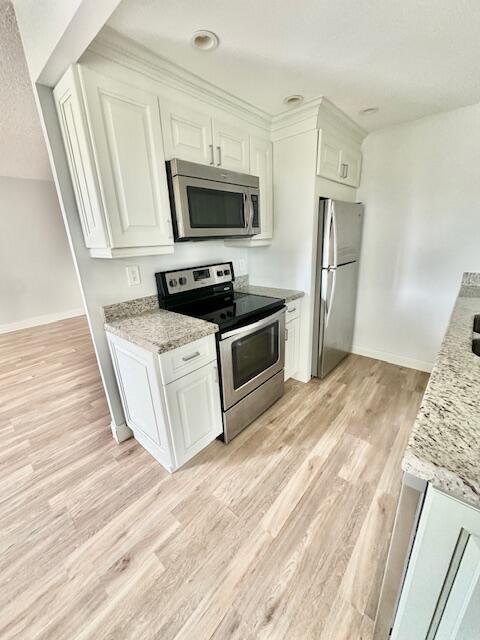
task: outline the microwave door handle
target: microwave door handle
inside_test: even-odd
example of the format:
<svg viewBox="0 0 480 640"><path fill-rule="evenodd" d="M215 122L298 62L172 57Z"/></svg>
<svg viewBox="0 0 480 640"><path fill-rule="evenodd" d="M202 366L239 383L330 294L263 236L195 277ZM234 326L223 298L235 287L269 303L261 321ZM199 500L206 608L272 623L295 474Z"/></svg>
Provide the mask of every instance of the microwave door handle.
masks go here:
<svg viewBox="0 0 480 640"><path fill-rule="evenodd" d="M247 203L247 199L248 197L246 192L244 192L243 195L243 211L244 223L245 233L248 233L248 224Z"/></svg>
<svg viewBox="0 0 480 640"><path fill-rule="evenodd" d="M254 212L253 201L250 193L248 196L249 212L248 231L248 235L253 235L253 224Z"/></svg>

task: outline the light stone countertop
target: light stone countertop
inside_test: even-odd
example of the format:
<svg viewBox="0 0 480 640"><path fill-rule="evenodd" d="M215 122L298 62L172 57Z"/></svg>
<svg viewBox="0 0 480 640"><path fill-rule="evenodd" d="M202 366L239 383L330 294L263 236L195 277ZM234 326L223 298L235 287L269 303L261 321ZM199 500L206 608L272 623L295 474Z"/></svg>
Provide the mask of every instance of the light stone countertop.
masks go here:
<svg viewBox="0 0 480 640"><path fill-rule="evenodd" d="M298 299L304 296L304 292L295 290L276 288L252 285L242 282L234 282L234 289L239 292L285 299L286 303L293 300Z"/></svg>
<svg viewBox="0 0 480 640"><path fill-rule="evenodd" d="M219 331L218 325L199 319L158 308L158 299L156 295L144 297L103 307L105 322L105 330L115 335L156 353L164 353ZM275 288L249 286L246 278L242 277L235 281L235 291L285 299L288 302L304 295L302 292Z"/></svg>
<svg viewBox="0 0 480 640"><path fill-rule="evenodd" d="M480 274L465 273L463 277L460 291L453 310L448 328L429 380L416 421L412 430L402 464L403 470L472 505L480 508L480 357L472 353L471 346L474 315L480 313Z"/></svg>
<svg viewBox="0 0 480 640"><path fill-rule="evenodd" d="M106 331L156 353L164 353L209 335L216 333L218 329L217 325L203 320L176 313L158 308L158 296L154 295L104 307L105 327Z"/></svg>

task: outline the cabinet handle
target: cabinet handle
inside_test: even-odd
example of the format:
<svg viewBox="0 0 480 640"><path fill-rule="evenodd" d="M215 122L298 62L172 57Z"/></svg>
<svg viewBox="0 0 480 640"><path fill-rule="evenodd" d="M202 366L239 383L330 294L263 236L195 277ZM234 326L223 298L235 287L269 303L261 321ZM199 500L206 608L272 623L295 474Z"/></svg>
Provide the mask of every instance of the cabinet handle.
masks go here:
<svg viewBox="0 0 480 640"><path fill-rule="evenodd" d="M294 308L287 308L287 313L291 313L296 311L296 307L292 307Z"/></svg>
<svg viewBox="0 0 480 640"><path fill-rule="evenodd" d="M286 327L285 332L285 341L288 341L288 330Z"/></svg>
<svg viewBox="0 0 480 640"><path fill-rule="evenodd" d="M199 356L200 356L200 352L196 352L188 356L186 356L182 357L182 360L186 362L191 360Z"/></svg>
<svg viewBox="0 0 480 640"><path fill-rule="evenodd" d="M214 380L217 384L219 382L218 371L218 369L215 365L214 370Z"/></svg>
<svg viewBox="0 0 480 640"><path fill-rule="evenodd" d="M348 177L348 168L349 168L347 163L343 163L339 166L341 166L341 170L340 177L344 178L344 179Z"/></svg>
<svg viewBox="0 0 480 640"><path fill-rule="evenodd" d="M216 166L221 166L222 162L221 151L221 146L217 146L218 154L218 165Z"/></svg>
<svg viewBox="0 0 480 640"><path fill-rule="evenodd" d="M211 157L210 165L214 165L215 161L214 160L214 153L213 144L211 144L209 145Z"/></svg>

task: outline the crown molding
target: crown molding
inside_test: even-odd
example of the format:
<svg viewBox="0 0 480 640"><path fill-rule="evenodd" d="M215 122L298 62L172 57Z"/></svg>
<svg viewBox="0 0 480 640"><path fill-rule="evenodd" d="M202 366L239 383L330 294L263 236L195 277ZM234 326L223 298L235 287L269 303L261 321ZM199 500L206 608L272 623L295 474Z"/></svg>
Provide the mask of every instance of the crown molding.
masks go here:
<svg viewBox="0 0 480 640"><path fill-rule="evenodd" d="M369 133L361 127L328 99L329 98L322 97L319 107L319 120L318 125L320 129L323 122L339 129L344 133L346 129L351 136L360 144Z"/></svg>
<svg viewBox="0 0 480 640"><path fill-rule="evenodd" d="M358 125L330 101L323 96L309 100L298 106L273 116L271 129L273 139L276 140L313 129L327 127L334 130L342 137L348 136L360 144L368 133Z"/></svg>
<svg viewBox="0 0 480 640"><path fill-rule="evenodd" d="M332 127L342 136L346 134L360 144L368 133L329 100L322 96L311 99L298 106L273 115L224 90L151 51L145 47L109 27L105 26L89 46L86 56L91 53L143 75L163 84L184 92L192 96L229 111L252 124L271 131L273 141L325 126Z"/></svg>
<svg viewBox="0 0 480 640"><path fill-rule="evenodd" d="M222 108L227 109L252 124L270 130L272 115L229 93L211 83L154 53L146 48L109 27L104 27L90 45L88 51L151 78L156 81L187 93Z"/></svg>

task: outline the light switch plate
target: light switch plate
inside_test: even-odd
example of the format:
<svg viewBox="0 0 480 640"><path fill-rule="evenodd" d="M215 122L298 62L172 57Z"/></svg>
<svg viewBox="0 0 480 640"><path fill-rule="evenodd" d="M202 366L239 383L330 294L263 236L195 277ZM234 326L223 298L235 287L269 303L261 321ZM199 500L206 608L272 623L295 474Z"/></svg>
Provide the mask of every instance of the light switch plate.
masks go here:
<svg viewBox="0 0 480 640"><path fill-rule="evenodd" d="M138 265L128 265L126 268L127 277L127 281L129 286L136 286L141 284L141 278L140 269Z"/></svg>

